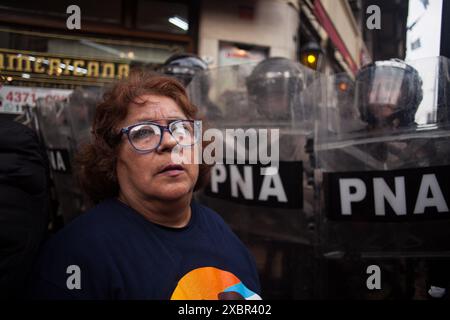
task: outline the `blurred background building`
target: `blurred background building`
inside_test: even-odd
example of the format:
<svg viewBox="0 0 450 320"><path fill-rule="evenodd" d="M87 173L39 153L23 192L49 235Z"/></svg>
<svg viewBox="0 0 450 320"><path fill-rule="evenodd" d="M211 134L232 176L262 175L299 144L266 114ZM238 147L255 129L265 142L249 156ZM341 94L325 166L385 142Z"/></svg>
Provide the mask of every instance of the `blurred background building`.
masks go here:
<svg viewBox="0 0 450 320"><path fill-rule="evenodd" d="M204 58L212 67L260 60L268 56L280 56L301 61L323 72L340 72L345 71L351 75L362 65L374 60L396 57L404 59L407 49L407 31L415 26L407 26L408 9L412 2L422 3L425 9L431 7L429 0L293 0L237 0L221 1L181 0L159 1L146 0L52 1L21 1L1 0L0 5L0 70L4 83L13 85L64 88L68 89L78 85L90 85L103 84L126 74L127 66L144 65L153 68L164 62L167 57L176 52L194 52ZM67 30L66 21L70 14L65 12L72 3L81 8L81 30ZM365 26L368 18L367 8L373 5L380 7L381 29L370 30Z"/></svg>

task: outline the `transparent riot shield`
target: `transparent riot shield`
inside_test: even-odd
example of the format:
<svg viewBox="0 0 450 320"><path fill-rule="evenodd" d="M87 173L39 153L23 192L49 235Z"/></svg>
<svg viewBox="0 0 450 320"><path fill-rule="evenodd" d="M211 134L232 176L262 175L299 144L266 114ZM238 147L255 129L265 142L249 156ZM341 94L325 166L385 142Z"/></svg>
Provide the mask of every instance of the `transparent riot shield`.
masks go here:
<svg viewBox="0 0 450 320"><path fill-rule="evenodd" d="M93 122L96 105L100 102L103 91L103 88L93 87L86 87L84 88L77 88L68 98L67 115L71 130L71 135L76 149L77 149L84 144L90 142L92 122Z"/></svg>
<svg viewBox="0 0 450 320"><path fill-rule="evenodd" d="M81 88L75 90L67 99L60 100L49 97L38 99L36 105L36 110L40 131L47 149L49 157L53 183L58 204L57 215L62 217L63 223L67 223L87 209L87 202L81 191L78 187L74 176L75 170L74 156L78 147L84 142L88 142L90 129L95 109L95 104L98 100L100 96L100 89L94 89L90 90Z"/></svg>
<svg viewBox="0 0 450 320"><path fill-rule="evenodd" d="M302 95L315 76L312 71L286 59L272 58L257 64L246 64L215 69L196 76L188 88L191 99L204 116L203 131L203 140L210 143L203 151L203 162L215 163L211 173L211 184L198 197L199 201L218 212L233 229L254 255L260 274L263 298L286 299L313 297L314 261L313 174L308 147L312 146L313 111L311 105L306 105ZM208 162L212 155L214 161Z"/></svg>
<svg viewBox="0 0 450 320"><path fill-rule="evenodd" d="M321 260L321 296L329 298L386 299L394 298L409 299L425 298L432 265L447 265L450 257L450 189L449 72L449 60L445 58L432 58L407 63L397 60L377 62L360 70L356 77L350 99L342 97L337 84L339 75L324 80L319 84L321 92L315 128L315 156L317 168L315 179L318 192L318 219L319 249Z"/></svg>

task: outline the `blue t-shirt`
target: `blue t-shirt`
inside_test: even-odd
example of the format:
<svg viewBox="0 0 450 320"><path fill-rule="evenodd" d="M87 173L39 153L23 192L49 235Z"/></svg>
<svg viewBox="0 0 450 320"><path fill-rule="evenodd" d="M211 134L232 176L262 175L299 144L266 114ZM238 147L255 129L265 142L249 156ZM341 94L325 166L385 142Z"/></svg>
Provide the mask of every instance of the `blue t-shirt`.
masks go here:
<svg viewBox="0 0 450 320"><path fill-rule="evenodd" d="M241 242L217 213L194 202L191 203L192 214L188 225L182 228L171 228L151 223L136 211L116 199L108 199L76 219L48 241L44 247L37 264L31 288L32 298L55 299L218 299L239 298L252 299L259 298L260 288L256 267L253 258Z"/></svg>

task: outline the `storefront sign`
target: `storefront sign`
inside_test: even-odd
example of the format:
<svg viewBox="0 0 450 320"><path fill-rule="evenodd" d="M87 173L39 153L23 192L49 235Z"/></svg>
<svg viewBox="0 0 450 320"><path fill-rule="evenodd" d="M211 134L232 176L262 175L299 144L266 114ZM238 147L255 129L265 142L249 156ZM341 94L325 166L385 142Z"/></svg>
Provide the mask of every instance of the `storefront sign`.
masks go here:
<svg viewBox="0 0 450 320"><path fill-rule="evenodd" d="M108 82L128 76L130 67L128 63L124 63L110 60L104 61L97 59L85 59L78 57L72 57L64 55L49 54L41 52L36 52L20 51L0 48L0 73L3 77L7 76L11 76L15 79L36 81L43 80L72 80L88 82Z"/></svg>
<svg viewBox="0 0 450 320"><path fill-rule="evenodd" d="M36 106L37 99L42 98L46 100L53 99L62 100L68 97L74 90L43 88L22 87L12 86L2 86L0 89L0 113L22 113L22 107L26 105L32 107Z"/></svg>

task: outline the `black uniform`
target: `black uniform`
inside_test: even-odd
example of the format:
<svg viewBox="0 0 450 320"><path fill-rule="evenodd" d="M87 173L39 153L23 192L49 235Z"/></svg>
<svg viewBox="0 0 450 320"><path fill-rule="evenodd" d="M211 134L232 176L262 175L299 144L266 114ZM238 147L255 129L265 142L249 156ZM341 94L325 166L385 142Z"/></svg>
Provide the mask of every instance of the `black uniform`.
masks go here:
<svg viewBox="0 0 450 320"><path fill-rule="evenodd" d="M48 189L49 173L47 156L39 142L36 133L27 127L13 121L0 119L0 299L11 299L23 297L24 289L31 267L47 228L49 205L49 194Z"/></svg>

